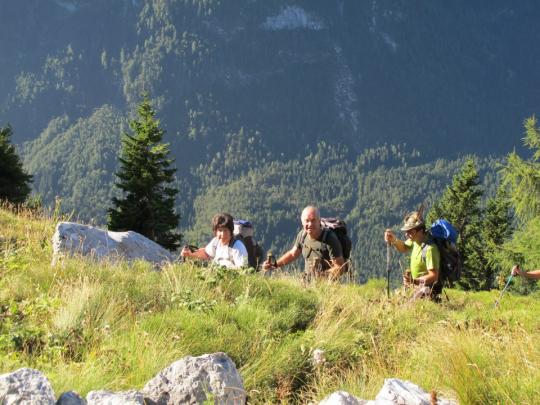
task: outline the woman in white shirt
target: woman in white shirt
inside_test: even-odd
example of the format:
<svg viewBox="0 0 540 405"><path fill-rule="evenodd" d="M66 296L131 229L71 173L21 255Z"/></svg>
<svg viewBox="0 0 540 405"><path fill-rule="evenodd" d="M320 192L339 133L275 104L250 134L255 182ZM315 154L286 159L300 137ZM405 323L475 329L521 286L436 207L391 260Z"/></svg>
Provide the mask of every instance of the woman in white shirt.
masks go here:
<svg viewBox="0 0 540 405"><path fill-rule="evenodd" d="M229 214L225 213L221 213L215 215L212 221L212 229L215 236L205 247L192 252L186 246L181 250L181 257L191 257L206 260L212 260L215 264L229 268L238 268L247 266L248 262L248 256L246 248L243 242L233 237L234 224L233 217Z"/></svg>

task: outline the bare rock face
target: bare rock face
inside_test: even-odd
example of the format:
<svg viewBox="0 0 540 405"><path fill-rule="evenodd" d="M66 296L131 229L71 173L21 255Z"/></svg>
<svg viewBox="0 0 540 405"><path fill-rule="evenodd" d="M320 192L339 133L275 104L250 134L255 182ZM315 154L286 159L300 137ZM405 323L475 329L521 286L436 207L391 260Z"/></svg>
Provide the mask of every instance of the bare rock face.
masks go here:
<svg viewBox="0 0 540 405"><path fill-rule="evenodd" d="M56 405L87 405L87 401L83 398L76 392L72 391L67 391L69 392L64 392L58 399L56 403Z"/></svg>
<svg viewBox="0 0 540 405"><path fill-rule="evenodd" d="M241 378L233 361L224 353L215 353L194 357L188 356L172 364L163 370L145 385L142 391L148 403L153 403L157 405L200 404L207 400L207 394L211 394L215 404L237 405L246 403L246 395Z"/></svg>
<svg viewBox="0 0 540 405"><path fill-rule="evenodd" d="M364 401L360 400L354 396L345 391L338 391L333 393L321 401L318 405L360 405L364 404Z"/></svg>
<svg viewBox="0 0 540 405"><path fill-rule="evenodd" d="M88 256L98 259L115 259L131 261L139 259L143 259L155 264L159 264L173 261L173 257L170 252L151 240L138 233L132 231L122 232L116 232L108 231L97 228L91 226L67 222L60 222L57 226L52 242L53 246L53 266L61 257L76 254Z"/></svg>
<svg viewBox="0 0 540 405"><path fill-rule="evenodd" d="M140 392L132 390L124 392L120 392L116 393L108 391L102 390L97 391L92 391L88 393L87 398L87 404L90 405L145 405L144 397Z"/></svg>
<svg viewBox="0 0 540 405"><path fill-rule="evenodd" d="M55 396L53 390L49 381L40 371L28 368L23 368L11 373L0 375L0 403L3 405L21 404L30 405L55 405Z"/></svg>
<svg viewBox="0 0 540 405"><path fill-rule="evenodd" d="M418 386L410 382L397 379L386 379L382 388L377 395L375 400L365 400L359 399L344 391L335 392L321 401L318 405L432 405L432 400L431 395ZM451 400L440 398L435 398L437 405L457 405L457 402Z"/></svg>
<svg viewBox="0 0 540 405"><path fill-rule="evenodd" d="M376 401L394 404L415 405L431 405L431 396L420 387L410 382L393 378L391 379L385 379L385 382L382 388L376 397ZM437 405L457 405L457 403L453 401L441 398L437 398Z"/></svg>

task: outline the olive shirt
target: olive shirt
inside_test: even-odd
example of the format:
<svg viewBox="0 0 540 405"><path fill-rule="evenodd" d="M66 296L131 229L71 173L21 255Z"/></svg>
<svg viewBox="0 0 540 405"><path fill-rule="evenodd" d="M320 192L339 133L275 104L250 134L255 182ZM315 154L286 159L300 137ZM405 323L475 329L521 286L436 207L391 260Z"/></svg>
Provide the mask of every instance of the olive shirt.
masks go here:
<svg viewBox="0 0 540 405"><path fill-rule="evenodd" d="M440 254L437 246L433 243L424 243L420 244L409 239L404 242L404 243L411 255L410 258L410 264L411 274L414 279L428 274L428 269L434 269L439 270L440 262ZM425 261L422 255L422 251L425 247Z"/></svg>
<svg viewBox="0 0 540 405"><path fill-rule="evenodd" d="M333 231L323 228L318 240L311 239L303 230L298 233L294 246L299 249L301 249L305 262L305 272L308 273L311 271L327 271L331 266L331 261L338 257L343 257L343 254L341 244L338 238Z"/></svg>

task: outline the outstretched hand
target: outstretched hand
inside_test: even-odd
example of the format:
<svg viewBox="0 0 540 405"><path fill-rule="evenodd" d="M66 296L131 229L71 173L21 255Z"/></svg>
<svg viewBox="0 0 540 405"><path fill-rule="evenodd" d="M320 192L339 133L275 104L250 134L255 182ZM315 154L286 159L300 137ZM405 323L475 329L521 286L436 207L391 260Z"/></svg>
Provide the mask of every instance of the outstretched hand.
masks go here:
<svg viewBox="0 0 540 405"><path fill-rule="evenodd" d="M396 238L392 230L388 228L388 229L385 230L384 235L385 242L388 244L392 244L395 242Z"/></svg>
<svg viewBox="0 0 540 405"><path fill-rule="evenodd" d="M512 276L521 276L525 273L520 269L520 266L515 264L511 271Z"/></svg>

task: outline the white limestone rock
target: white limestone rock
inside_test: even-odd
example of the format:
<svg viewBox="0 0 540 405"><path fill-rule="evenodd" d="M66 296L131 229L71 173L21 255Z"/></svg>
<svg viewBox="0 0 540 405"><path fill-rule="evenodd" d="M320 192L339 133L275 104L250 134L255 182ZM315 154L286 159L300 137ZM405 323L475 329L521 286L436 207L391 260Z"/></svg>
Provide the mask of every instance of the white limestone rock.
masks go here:
<svg viewBox="0 0 540 405"><path fill-rule="evenodd" d="M13 405L17 404L34 405L55 405L55 396L51 385L47 378L38 370L27 368L22 368L14 372L0 375L0 403L3 405Z"/></svg>
<svg viewBox="0 0 540 405"><path fill-rule="evenodd" d="M337 391L322 400L318 405L431 405L431 395L418 386L408 381L393 378L391 379L386 379L382 388L374 400L365 400L355 397L344 391ZM437 398L437 405L458 405L457 402L442 398Z"/></svg>
<svg viewBox="0 0 540 405"><path fill-rule="evenodd" d="M377 405L381 402L399 405L431 405L431 396L420 387L408 381L392 378L390 379L385 379L384 385L376 397L376 403ZM457 405L457 403L453 401L441 398L437 398L437 405Z"/></svg>
<svg viewBox="0 0 540 405"><path fill-rule="evenodd" d="M88 393L87 398L87 404L90 405L144 405L146 404L142 393L134 390L123 392L117 392L117 393L104 390L97 391L92 391Z"/></svg>
<svg viewBox="0 0 540 405"><path fill-rule="evenodd" d="M68 222L60 222L57 226L52 242L53 246L53 265L55 265L61 257L77 254L88 256L98 259L125 260L130 261L141 259L148 261L155 264L160 264L173 261L173 256L170 252L151 240L138 233L132 231L122 232L116 232L108 231L86 225Z"/></svg>
<svg viewBox="0 0 540 405"><path fill-rule="evenodd" d="M326 398L319 402L319 405L363 405L364 401L361 400L356 397L345 391L337 391L326 397Z"/></svg>
<svg viewBox="0 0 540 405"><path fill-rule="evenodd" d="M172 364L163 370L145 385L142 391L146 399L153 401L156 405L191 404L202 404L207 398L207 393L211 394L215 404L231 404L238 405L246 403L246 394L241 377L238 372L234 363L225 353L218 352L213 354L207 354L197 357L188 356Z"/></svg>

